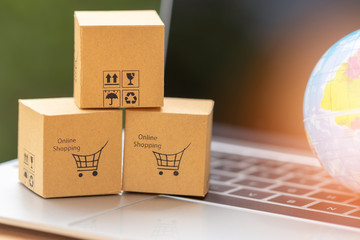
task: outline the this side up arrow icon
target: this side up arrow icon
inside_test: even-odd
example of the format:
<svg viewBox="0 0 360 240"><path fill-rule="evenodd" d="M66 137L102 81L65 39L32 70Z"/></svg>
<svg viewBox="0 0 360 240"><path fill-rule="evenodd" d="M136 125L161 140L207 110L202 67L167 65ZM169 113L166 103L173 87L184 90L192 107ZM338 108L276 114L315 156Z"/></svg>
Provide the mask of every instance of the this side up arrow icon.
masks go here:
<svg viewBox="0 0 360 240"><path fill-rule="evenodd" d="M113 83L116 83L117 81L118 76L115 74L114 73L113 78L114 79Z"/></svg>
<svg viewBox="0 0 360 240"><path fill-rule="evenodd" d="M110 83L111 76L108 74L107 73L106 80L107 78L107 83Z"/></svg>

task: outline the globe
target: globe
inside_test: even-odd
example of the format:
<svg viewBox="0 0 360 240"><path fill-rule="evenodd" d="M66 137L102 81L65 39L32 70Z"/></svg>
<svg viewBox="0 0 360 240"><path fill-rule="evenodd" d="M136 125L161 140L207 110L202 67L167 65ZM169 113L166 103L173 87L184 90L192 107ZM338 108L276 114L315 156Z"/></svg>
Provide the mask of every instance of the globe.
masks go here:
<svg viewBox="0 0 360 240"><path fill-rule="evenodd" d="M318 62L312 72L307 85L304 98L303 111L305 129L310 147L328 173L344 185L355 191L360 192L360 29L341 39L328 49Z"/></svg>

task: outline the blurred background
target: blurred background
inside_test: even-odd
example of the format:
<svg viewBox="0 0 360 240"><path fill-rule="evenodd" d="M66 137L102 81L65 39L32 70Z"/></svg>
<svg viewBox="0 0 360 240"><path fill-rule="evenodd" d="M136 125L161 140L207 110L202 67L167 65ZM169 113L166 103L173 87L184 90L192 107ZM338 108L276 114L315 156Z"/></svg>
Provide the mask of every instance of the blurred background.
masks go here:
<svg viewBox="0 0 360 240"><path fill-rule="evenodd" d="M307 148L302 120L302 103L307 81L315 64L328 48L342 37L358 29L360 24L360 1L344 0L258 0L174 0L165 73L165 95L179 97L210 98L216 101L214 120L221 130L223 126L235 126L239 129L248 129L287 136L297 139L302 147ZM159 10L160 0L61 0L0 0L0 7L0 117L0 162L16 158L17 152L17 99L72 96L73 81L73 10L106 10L151 9Z"/></svg>

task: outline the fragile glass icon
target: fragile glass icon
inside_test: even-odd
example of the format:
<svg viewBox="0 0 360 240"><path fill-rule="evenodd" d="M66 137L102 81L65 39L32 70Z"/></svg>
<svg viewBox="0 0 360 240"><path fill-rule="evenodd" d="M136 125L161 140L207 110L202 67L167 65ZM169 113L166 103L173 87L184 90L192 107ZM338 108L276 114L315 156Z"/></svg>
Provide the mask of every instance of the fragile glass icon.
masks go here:
<svg viewBox="0 0 360 240"><path fill-rule="evenodd" d="M132 82L133 77L134 79L135 73L126 73L126 75L129 80L130 81L128 85L134 85Z"/></svg>

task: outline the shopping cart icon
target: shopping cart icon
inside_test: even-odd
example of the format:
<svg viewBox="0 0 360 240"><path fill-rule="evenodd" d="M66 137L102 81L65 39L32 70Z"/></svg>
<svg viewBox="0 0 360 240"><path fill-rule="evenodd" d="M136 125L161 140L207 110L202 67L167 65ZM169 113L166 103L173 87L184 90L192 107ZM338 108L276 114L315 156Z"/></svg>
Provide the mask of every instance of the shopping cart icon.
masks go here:
<svg viewBox="0 0 360 240"><path fill-rule="evenodd" d="M95 176L97 176L98 172L97 171L98 166L102 150L104 149L108 142L108 140L103 147L101 149L94 153L89 155L82 155L72 154L76 162L77 168L79 173L78 176L82 178L83 174L82 172L87 171L92 171L92 175Z"/></svg>
<svg viewBox="0 0 360 240"><path fill-rule="evenodd" d="M179 174L178 169L179 171L180 164L184 151L189 147L191 143L181 151L173 154L166 154L153 151L157 161L158 170L160 170L159 173L159 175L163 175L164 172L161 170L173 170L174 172L173 171L174 176L178 176Z"/></svg>

